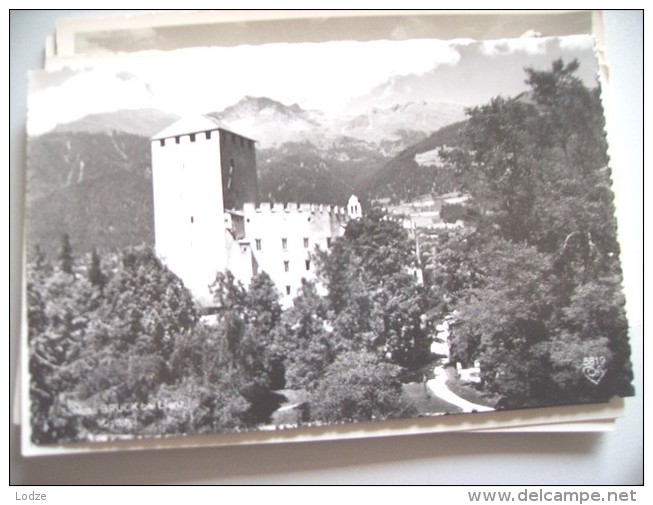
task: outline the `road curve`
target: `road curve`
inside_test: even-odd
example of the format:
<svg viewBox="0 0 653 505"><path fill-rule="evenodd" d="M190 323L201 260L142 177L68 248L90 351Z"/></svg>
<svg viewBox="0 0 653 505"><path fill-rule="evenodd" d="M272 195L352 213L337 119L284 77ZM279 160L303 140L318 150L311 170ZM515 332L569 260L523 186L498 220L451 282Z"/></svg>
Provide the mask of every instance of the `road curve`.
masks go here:
<svg viewBox="0 0 653 505"><path fill-rule="evenodd" d="M446 372L439 366L434 369L435 378L427 381L427 385L434 395L445 401L454 405L460 408L465 412L482 412L493 411L493 408L473 403L461 398L449 389L446 384L447 379Z"/></svg>

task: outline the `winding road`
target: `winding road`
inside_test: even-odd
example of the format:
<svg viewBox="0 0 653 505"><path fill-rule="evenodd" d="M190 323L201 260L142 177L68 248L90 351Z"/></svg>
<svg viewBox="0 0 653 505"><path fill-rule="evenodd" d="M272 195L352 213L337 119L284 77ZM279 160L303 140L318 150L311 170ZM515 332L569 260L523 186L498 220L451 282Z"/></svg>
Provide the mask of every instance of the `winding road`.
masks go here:
<svg viewBox="0 0 653 505"><path fill-rule="evenodd" d="M439 398L462 409L465 412L485 412L494 410L493 408L473 403L461 398L449 389L446 384L447 380L446 372L441 366L437 366L434 370L435 378L427 381L427 385L433 394Z"/></svg>

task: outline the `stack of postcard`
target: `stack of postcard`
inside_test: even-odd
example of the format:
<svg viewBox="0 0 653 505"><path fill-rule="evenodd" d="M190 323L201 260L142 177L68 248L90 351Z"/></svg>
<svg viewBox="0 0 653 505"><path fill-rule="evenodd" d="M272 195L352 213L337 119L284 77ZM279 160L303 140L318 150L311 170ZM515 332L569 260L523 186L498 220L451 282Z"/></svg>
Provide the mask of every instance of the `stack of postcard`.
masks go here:
<svg viewBox="0 0 653 505"><path fill-rule="evenodd" d="M458 431L598 431L611 429L634 390L621 266L625 247L618 242L612 182L617 170L608 157L601 88L607 85L597 26L601 14L586 12L508 13L230 11L226 12L177 12L63 21L47 44L45 69L30 73L27 130L24 320L21 355L20 417L24 455L104 450L290 442Z"/></svg>

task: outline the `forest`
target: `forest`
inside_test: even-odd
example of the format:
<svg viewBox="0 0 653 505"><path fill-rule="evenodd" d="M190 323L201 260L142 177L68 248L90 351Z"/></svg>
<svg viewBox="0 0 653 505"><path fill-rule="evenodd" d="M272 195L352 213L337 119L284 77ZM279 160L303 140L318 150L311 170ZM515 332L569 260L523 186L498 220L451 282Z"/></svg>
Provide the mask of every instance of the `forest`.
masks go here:
<svg viewBox="0 0 653 505"><path fill-rule="evenodd" d="M254 277L248 287L238 283L229 272L219 273L212 287L216 311L205 318L182 283L147 246L76 256L67 235L63 234L58 256L48 258L36 247L27 265L28 330L32 440L41 444L133 435L168 435L238 431L267 426L285 396L298 400L294 424L314 425L408 417L420 414L401 389L434 360L429 350L436 324L451 316L451 361L467 365L480 362L481 377L478 393L496 399L495 408L514 408L602 401L632 394L632 377L611 183L599 90L587 88L575 75L579 63L557 60L546 71L525 69L528 91L514 98L496 97L487 104L469 109L460 145L439 155L460 189L471 195L462 228L418 230L417 241L380 210L368 209L362 220L350 222L343 236L334 241L329 253L315 251L319 284L305 281L292 306L283 311L275 285L264 272ZM414 271L423 271L423 282L416 282Z"/></svg>

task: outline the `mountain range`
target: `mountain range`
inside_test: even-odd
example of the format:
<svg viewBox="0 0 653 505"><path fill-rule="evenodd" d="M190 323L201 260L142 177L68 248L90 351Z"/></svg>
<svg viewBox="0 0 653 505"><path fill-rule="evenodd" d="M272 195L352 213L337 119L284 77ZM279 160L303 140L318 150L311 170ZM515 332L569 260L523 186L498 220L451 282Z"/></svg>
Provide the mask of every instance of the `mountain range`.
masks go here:
<svg viewBox="0 0 653 505"><path fill-rule="evenodd" d="M380 149L383 155L392 156L442 127L464 119L464 107L456 104L423 101L405 103L383 108L374 107L363 114L345 114L329 116L319 110L304 110L298 104L286 105L266 97L246 97L221 111L206 114L217 119L226 128L256 140L259 149L273 148L289 142L309 142L319 149L337 148L356 140L359 146L366 145L370 148ZM179 119L178 115L154 109L137 109L91 114L74 121L56 126L51 132L58 133L110 133L114 131L148 137L152 136Z"/></svg>
<svg viewBox="0 0 653 505"><path fill-rule="evenodd" d="M433 138L433 133L465 117L463 108L456 105L431 102L411 102L384 108L373 108L365 114L329 116L319 111L302 109L298 104L286 105L266 97L245 97L234 105L210 114L228 129L257 140L257 158L260 198L265 201L299 201L343 204L353 192L365 202L372 196L398 197L425 189L424 177L415 177L414 170L421 170L427 178L433 176L433 168L415 163L415 153L433 150L444 137ZM44 252L55 253L61 233L68 232L74 247L82 253L97 248L104 250L153 241L150 152L149 138L179 118L175 115L153 109L142 109L93 114L70 123L58 125L54 130L28 139L27 213L28 217L27 237L30 245L40 244ZM414 185L414 190L406 191L401 186Z"/></svg>
<svg viewBox="0 0 653 505"><path fill-rule="evenodd" d="M74 132L91 133L110 133L114 131L142 136L149 138L179 119L180 116L155 109L136 109L134 110L121 110L87 115L75 121L58 125L52 131L56 133L70 133Z"/></svg>

